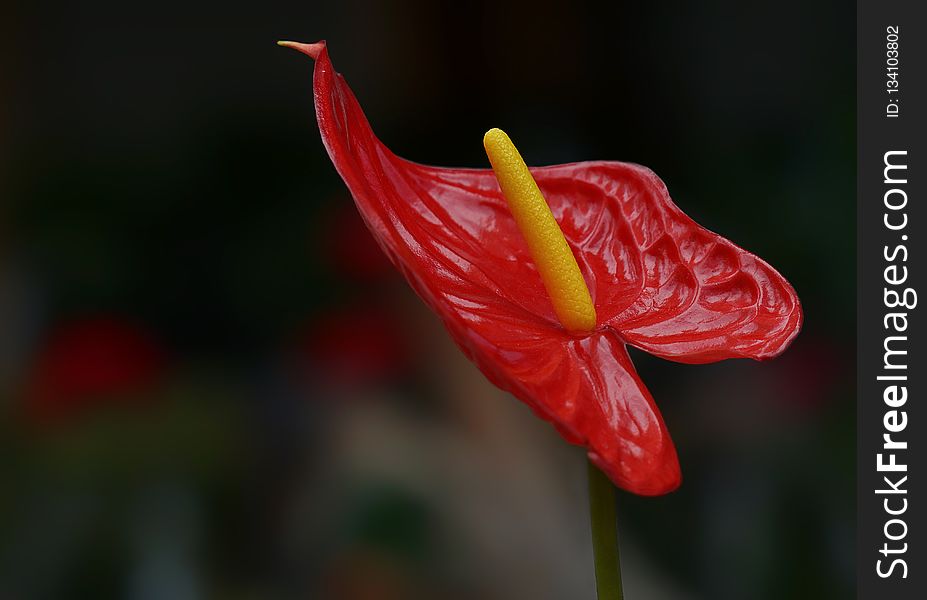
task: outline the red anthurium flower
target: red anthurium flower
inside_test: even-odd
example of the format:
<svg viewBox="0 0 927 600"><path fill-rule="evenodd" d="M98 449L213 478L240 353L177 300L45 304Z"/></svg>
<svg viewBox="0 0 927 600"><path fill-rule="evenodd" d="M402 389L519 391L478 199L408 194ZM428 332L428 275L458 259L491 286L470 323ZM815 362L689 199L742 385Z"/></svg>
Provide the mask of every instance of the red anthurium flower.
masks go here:
<svg viewBox="0 0 927 600"><path fill-rule="evenodd" d="M681 481L675 449L656 404L628 358L627 343L672 361L702 363L732 358L768 359L782 352L798 332L802 318L798 298L789 283L766 262L693 222L672 202L662 181L649 169L629 163L595 161L531 169L578 263L595 305L595 329L578 335L563 328L492 170L431 167L413 163L396 156L376 138L344 77L334 71L324 41L317 44L289 44L315 59L314 94L319 130L332 161L352 193L358 209L380 245L426 303L440 316L456 343L493 383L515 395L556 427L567 441L587 447L590 459L620 487L639 494L658 495L675 489Z"/></svg>

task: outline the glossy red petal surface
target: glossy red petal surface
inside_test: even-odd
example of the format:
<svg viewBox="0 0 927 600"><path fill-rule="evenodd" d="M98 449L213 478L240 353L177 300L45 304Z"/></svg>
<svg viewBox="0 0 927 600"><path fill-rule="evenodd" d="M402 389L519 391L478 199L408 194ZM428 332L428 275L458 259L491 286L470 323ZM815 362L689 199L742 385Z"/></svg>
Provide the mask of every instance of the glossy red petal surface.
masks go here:
<svg viewBox="0 0 927 600"><path fill-rule="evenodd" d="M455 285L449 294L437 293L433 300L441 307L438 311L457 344L493 383L524 401L541 417L551 422L566 440L587 447L591 459L620 487L639 494L654 495L671 491L679 485L680 473L676 452L660 413L648 391L635 372L624 343L614 331L606 328L584 336L575 336L542 320L528 317L518 308L493 294Z"/></svg>
<svg viewBox="0 0 927 600"><path fill-rule="evenodd" d="M642 494L664 493L679 484L679 470L674 448L658 411L627 357L625 341L675 361L702 362L737 356L764 358L782 350L797 332L801 314L794 292L785 280L761 260L695 224L673 204L658 177L642 166L612 162L590 162L531 169L575 254L595 303L600 327L588 336L569 335L560 327L529 253L490 170L427 167L398 158L374 136L360 107L343 78L334 71L323 44L303 49L316 59L314 82L316 110L323 143L379 244L431 308L439 314L457 343L494 383L514 394L555 425L568 441L588 446L591 458L621 487Z"/></svg>
<svg viewBox="0 0 927 600"><path fill-rule="evenodd" d="M652 171L638 165L614 162L579 163L538 170L538 183L560 210L565 233L591 272L599 294L593 293L600 320L619 331L626 342L661 357L687 363L705 363L730 358L766 359L780 354L797 334L803 317L797 295L789 283L765 261L695 223L672 202L664 184ZM553 188L551 178L560 176L560 170L566 170L574 187L565 198L545 190ZM584 219L592 233L577 224L577 207L582 208L586 202L598 208L597 215ZM603 296L602 290L615 288Z"/></svg>

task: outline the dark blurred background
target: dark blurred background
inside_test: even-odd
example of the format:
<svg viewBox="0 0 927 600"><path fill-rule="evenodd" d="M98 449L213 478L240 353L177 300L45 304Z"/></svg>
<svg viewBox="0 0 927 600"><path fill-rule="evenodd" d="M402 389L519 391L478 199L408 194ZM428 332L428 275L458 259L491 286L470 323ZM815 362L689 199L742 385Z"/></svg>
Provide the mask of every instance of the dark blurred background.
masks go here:
<svg viewBox="0 0 927 600"><path fill-rule="evenodd" d="M854 576L855 5L847 2L550 2L315 1L235 4L224 2L37 2L4 3L0 21L0 597L174 599L593 598L583 451L569 446L518 402L493 388L454 348L437 322L378 253L320 143L311 96L311 60L274 45L275 39L328 40L334 64L346 75L379 136L399 155L432 165L487 166L480 139L489 126L505 127L531 165L608 158L643 163L661 175L677 203L699 222L764 257L792 282L803 301L807 324L790 350L778 360L685 367L636 352L633 358L663 411L681 457L685 483L677 493L661 498L618 497L628 599L847 598Z"/></svg>

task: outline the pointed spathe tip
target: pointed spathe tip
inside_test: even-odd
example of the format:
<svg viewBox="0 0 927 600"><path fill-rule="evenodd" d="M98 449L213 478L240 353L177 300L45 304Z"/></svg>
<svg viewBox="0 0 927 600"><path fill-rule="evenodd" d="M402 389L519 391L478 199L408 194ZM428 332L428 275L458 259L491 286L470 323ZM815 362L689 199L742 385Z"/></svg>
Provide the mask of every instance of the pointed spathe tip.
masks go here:
<svg viewBox="0 0 927 600"><path fill-rule="evenodd" d="M321 53L325 46L325 42L321 41L316 43L302 43L293 41L282 40L275 42L279 46L294 49L306 55L315 60Z"/></svg>

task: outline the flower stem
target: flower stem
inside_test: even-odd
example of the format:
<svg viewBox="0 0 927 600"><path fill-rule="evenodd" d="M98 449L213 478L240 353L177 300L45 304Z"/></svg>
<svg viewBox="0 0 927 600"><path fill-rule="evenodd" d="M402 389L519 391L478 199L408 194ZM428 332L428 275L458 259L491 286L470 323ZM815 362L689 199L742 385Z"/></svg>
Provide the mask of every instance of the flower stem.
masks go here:
<svg viewBox="0 0 927 600"><path fill-rule="evenodd" d="M588 465L588 482L596 587L598 600L623 600L623 594L617 534L616 501L615 488L609 479L590 461Z"/></svg>

